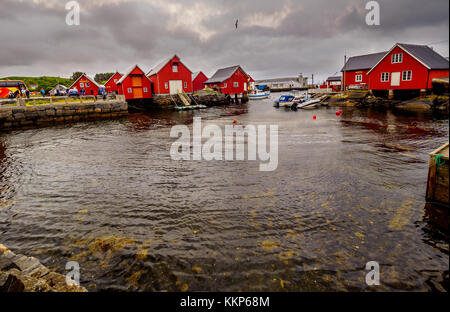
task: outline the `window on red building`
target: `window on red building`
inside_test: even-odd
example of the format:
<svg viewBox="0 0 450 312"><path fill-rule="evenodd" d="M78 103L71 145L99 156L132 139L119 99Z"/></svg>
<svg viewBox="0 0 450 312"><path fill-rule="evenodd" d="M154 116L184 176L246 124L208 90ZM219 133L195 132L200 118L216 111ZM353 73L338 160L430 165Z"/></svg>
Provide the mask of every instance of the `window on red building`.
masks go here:
<svg viewBox="0 0 450 312"><path fill-rule="evenodd" d="M402 63L403 55L403 53L399 53L397 54L393 54L392 57L392 63Z"/></svg>
<svg viewBox="0 0 450 312"><path fill-rule="evenodd" d="M402 80L405 81L411 81L412 79L412 71L410 70L408 71L403 71L402 76Z"/></svg>

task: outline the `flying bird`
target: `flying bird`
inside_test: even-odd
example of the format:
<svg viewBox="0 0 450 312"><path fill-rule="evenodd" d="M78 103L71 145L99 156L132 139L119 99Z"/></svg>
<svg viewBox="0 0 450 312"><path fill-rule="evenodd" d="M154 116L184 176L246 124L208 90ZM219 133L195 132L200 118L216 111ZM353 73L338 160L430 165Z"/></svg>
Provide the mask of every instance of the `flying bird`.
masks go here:
<svg viewBox="0 0 450 312"><path fill-rule="evenodd" d="M236 24L235 25L236 29L238 29L238 26L239 20L236 20Z"/></svg>

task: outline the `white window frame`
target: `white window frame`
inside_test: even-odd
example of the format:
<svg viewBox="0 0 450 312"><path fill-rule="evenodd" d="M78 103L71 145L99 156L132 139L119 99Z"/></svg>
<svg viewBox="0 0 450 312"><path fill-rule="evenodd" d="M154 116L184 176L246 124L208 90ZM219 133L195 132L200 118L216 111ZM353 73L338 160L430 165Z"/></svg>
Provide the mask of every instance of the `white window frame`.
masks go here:
<svg viewBox="0 0 450 312"><path fill-rule="evenodd" d="M85 84L85 85L87 88L91 86L90 85L87 81Z"/></svg>
<svg viewBox="0 0 450 312"><path fill-rule="evenodd" d="M178 73L178 64L172 64L172 70L174 73Z"/></svg>
<svg viewBox="0 0 450 312"><path fill-rule="evenodd" d="M389 82L390 80L390 73L388 72L382 72L381 75L381 82Z"/></svg>
<svg viewBox="0 0 450 312"><path fill-rule="evenodd" d="M363 78L362 74L357 74L355 77L355 82L362 82Z"/></svg>
<svg viewBox="0 0 450 312"><path fill-rule="evenodd" d="M169 89L169 85L168 82L165 82L165 89Z"/></svg>
<svg viewBox="0 0 450 312"><path fill-rule="evenodd" d="M402 74L402 81L412 81L412 70L406 70L408 71L403 71ZM406 75L406 80L405 77L405 73ZM408 78L408 74L409 72L409 76Z"/></svg>
<svg viewBox="0 0 450 312"><path fill-rule="evenodd" d="M128 93L132 93L132 88L129 88L127 89Z"/></svg>
<svg viewBox="0 0 450 312"><path fill-rule="evenodd" d="M224 88L227 88L227 83L224 83Z"/></svg>
<svg viewBox="0 0 450 312"><path fill-rule="evenodd" d="M184 88L187 89L188 85L187 87L187 82L185 80L184 84Z"/></svg>
<svg viewBox="0 0 450 312"><path fill-rule="evenodd" d="M397 54L392 54L391 62L392 64L401 63L403 62L403 53L395 53Z"/></svg>
<svg viewBox="0 0 450 312"><path fill-rule="evenodd" d="M148 91L148 90L145 86L143 89L144 93L147 93Z"/></svg>
<svg viewBox="0 0 450 312"><path fill-rule="evenodd" d="M239 86L239 82L234 82L233 86L234 88L238 88Z"/></svg>
<svg viewBox="0 0 450 312"><path fill-rule="evenodd" d="M80 87L83 88L84 87L84 83L80 82Z"/></svg>

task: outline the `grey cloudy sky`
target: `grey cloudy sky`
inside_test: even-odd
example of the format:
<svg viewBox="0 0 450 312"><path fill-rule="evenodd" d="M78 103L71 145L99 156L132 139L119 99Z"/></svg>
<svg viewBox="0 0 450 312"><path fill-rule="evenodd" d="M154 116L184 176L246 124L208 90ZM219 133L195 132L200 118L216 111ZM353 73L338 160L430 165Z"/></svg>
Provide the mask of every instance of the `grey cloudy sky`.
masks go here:
<svg viewBox="0 0 450 312"><path fill-rule="evenodd" d="M301 73L308 75L315 74L316 82L334 74L341 69L345 52L348 56L388 50L397 42L423 44L433 43L433 48L444 56L449 56L449 0L379 0L381 11L381 26L368 26L365 22L367 0L182 0L80 0L81 12L81 26L67 26L66 21L65 0L0 0L0 77L15 75L28 76L38 76L42 75L68 77L75 71L82 71L92 75L99 72L124 71L136 63L148 71L162 60L176 53L192 71L202 70L208 75L213 74L217 68L239 64L256 79L297 75ZM240 19L238 31L234 26L236 19Z"/></svg>

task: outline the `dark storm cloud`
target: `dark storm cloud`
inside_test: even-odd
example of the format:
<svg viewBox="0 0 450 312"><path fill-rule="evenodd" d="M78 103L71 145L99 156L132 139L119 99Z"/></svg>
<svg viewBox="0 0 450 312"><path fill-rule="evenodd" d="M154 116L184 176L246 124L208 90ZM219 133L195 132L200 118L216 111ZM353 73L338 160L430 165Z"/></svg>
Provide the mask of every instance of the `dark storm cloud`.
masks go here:
<svg viewBox="0 0 450 312"><path fill-rule="evenodd" d="M381 11L381 25L372 27L365 24L366 0L281 0L277 1L267 0L188 0L180 1L158 0L81 0L81 26L69 26L65 25L66 1L54 0L0 0L1 7L9 10L0 10L0 76L11 75L67 75L79 70L92 73L116 70L124 71L133 64L138 63L148 71L161 60L177 52L192 70L202 70L211 75L217 67L240 64L256 78L313 73L320 78L333 74L342 67L344 53L351 55L387 50L396 42L404 42L424 44L448 39L449 2L445 0L379 0ZM448 57L448 41L435 46L437 51ZM236 19L240 21L238 30L233 26Z"/></svg>

